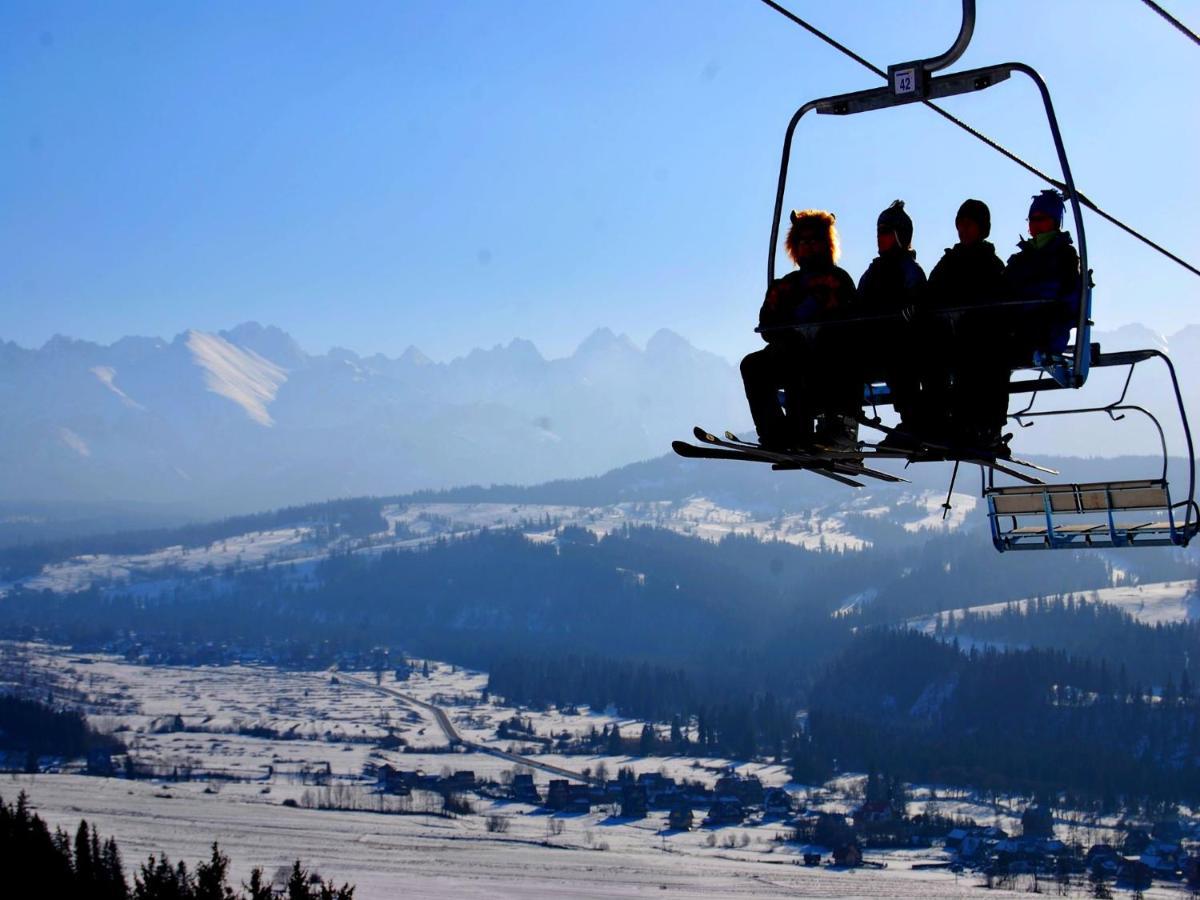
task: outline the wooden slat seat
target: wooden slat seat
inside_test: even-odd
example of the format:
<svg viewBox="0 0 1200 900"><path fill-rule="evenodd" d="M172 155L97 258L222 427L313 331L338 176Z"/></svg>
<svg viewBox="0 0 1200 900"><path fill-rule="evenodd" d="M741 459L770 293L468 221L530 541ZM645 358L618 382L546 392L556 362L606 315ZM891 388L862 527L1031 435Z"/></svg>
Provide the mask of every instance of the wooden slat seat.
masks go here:
<svg viewBox="0 0 1200 900"><path fill-rule="evenodd" d="M1053 485L1022 485L989 488L986 492L994 542L999 549L1020 549L1186 544L1186 536L1176 527L1167 483L1162 480L1144 479L1123 481ZM1137 510L1156 513L1161 517L1150 520L1119 522L1114 519L1114 513ZM1088 521L1062 524L1058 517L1084 515Z"/></svg>

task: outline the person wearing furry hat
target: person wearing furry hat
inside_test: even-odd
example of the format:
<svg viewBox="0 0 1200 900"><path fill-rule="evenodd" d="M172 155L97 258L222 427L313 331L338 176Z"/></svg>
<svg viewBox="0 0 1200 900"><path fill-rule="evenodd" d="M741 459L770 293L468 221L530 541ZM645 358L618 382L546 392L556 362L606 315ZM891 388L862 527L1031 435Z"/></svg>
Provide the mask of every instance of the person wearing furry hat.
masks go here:
<svg viewBox="0 0 1200 900"><path fill-rule="evenodd" d="M1005 270L1005 285L1009 298L1015 300L1048 300L1054 302L1023 313L1017 337L1018 364L1028 365L1033 351L1061 352L1067 348L1071 329L1078 323L1081 285L1079 260L1069 233L1061 230L1064 211L1063 196L1054 190L1044 190L1033 198L1028 215L1029 239L1018 240L1018 252L1009 257Z"/></svg>
<svg viewBox="0 0 1200 900"><path fill-rule="evenodd" d="M768 346L746 356L740 364L746 395L761 444L778 450L810 448L819 436L814 431L814 419L821 417L828 430L835 421L841 431L841 420L851 402L856 414L861 400L861 383L838 383L835 390L829 389L830 379L820 379L821 369L828 356L830 338L820 329L795 329L800 325L816 325L844 313L854 303L855 287L851 276L836 265L840 249L834 214L813 209L791 212L791 223L785 246L796 270L770 284L759 314L759 330ZM780 388L785 392L785 407L780 406L778 395Z"/></svg>
<svg viewBox="0 0 1200 900"><path fill-rule="evenodd" d="M904 208L904 201L896 200L879 215L876 229L878 254L860 279L857 290L858 303L862 314L883 316L904 313L904 320L897 325L890 322L860 328L860 357L869 360L864 380L886 379L892 394L893 405L902 418L897 430L912 435L921 432L923 413L920 407L918 361L913 355L911 343L914 336L908 324L911 314L924 308L927 281L924 271L915 261L916 254L912 247L913 223ZM882 443L888 447L907 442L902 435L893 435Z"/></svg>
<svg viewBox="0 0 1200 900"><path fill-rule="evenodd" d="M982 308L978 311L930 320L926 373L921 383L927 407L934 419L928 424L934 434L948 442L989 450L1002 444L1000 437L1007 419L1009 369L1004 347L1009 342L1003 332L1003 316ZM954 221L959 241L942 256L929 275L929 304L937 309L985 306L1001 301L1004 291L1004 265L988 238L991 224L990 210L983 201L968 198L960 207Z"/></svg>

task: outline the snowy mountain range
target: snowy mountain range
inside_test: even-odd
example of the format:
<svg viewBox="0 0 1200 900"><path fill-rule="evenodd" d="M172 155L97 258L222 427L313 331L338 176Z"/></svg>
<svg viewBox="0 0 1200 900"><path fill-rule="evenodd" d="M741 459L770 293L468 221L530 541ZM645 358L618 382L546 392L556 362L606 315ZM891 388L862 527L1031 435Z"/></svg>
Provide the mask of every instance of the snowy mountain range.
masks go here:
<svg viewBox="0 0 1200 900"><path fill-rule="evenodd" d="M247 323L220 333L189 331L171 341L130 336L108 346L56 336L36 351L0 343L0 405L6 426L0 439L0 501L135 501L191 504L200 511L221 514L337 496L394 493L466 483L533 482L595 474L620 464L661 454L697 420L737 424L746 421L740 383L728 360L696 349L670 330L656 333L643 349L603 328L592 334L567 358L546 360L530 342L520 340L438 364L411 347L398 358L360 356L339 348L321 356L306 353L279 328Z"/></svg>
<svg viewBox="0 0 1200 900"><path fill-rule="evenodd" d="M736 366L726 359L697 349L672 331L660 330L642 348L604 328L593 333L567 358L545 359L533 344L519 339L440 364L411 347L398 357L362 356L340 348L321 355L308 354L280 328L248 323L215 334L191 330L170 340L128 336L108 346L57 336L37 350L0 342L0 406L6 426L0 439L0 502L142 502L182 504L206 514L218 515L339 496L391 494L470 483L527 483L594 475L625 463L660 455L697 423L744 428L748 420ZM1055 427L1045 422L1018 435L1025 450L1068 455L1155 453L1157 444L1137 428ZM1171 350L1191 399L1200 352L1200 327L1190 326L1167 339L1137 325L1098 337L1106 349L1152 346ZM1161 407L1167 385L1149 369L1135 380L1133 397ZM1102 405L1118 395L1121 381L1113 372L1096 372L1090 405Z"/></svg>

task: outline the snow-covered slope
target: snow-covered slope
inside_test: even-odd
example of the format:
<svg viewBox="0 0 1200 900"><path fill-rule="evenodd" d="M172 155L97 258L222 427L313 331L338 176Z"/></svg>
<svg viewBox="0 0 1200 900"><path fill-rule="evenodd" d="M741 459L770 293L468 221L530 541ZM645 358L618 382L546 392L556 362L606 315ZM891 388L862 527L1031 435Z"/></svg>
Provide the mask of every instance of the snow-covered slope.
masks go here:
<svg viewBox="0 0 1200 900"><path fill-rule="evenodd" d="M1110 587L1081 593L1078 599L1108 604L1121 609L1145 624L1167 624L1194 620L1200 616L1200 598L1196 593L1196 581L1182 580ZM935 631L938 616L928 616L910 620L909 627L931 634ZM974 615L990 616L1002 613L1010 604L996 603L969 608ZM957 609L940 615L944 618L948 617L961 618L966 609ZM1023 610L1031 603L1030 598L1014 602L1017 608Z"/></svg>
<svg viewBox="0 0 1200 900"><path fill-rule="evenodd" d="M187 345L199 367L204 370L206 387L214 393L225 397L243 409L250 419L261 425L270 426L274 424L267 407L274 400L279 388L287 380L286 371L250 349L241 348L220 336L191 330L187 336Z"/></svg>

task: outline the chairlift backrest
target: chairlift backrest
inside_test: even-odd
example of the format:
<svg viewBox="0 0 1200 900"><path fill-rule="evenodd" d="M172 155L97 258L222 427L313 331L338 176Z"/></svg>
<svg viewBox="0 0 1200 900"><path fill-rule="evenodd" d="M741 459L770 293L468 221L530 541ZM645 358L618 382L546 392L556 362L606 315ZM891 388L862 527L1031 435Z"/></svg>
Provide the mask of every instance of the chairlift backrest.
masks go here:
<svg viewBox="0 0 1200 900"><path fill-rule="evenodd" d="M1051 485L1029 487L1023 486L998 489L993 498L993 510L999 515L1015 515L1044 513L1048 504L1052 513L1070 513L1105 512L1111 510L1141 510L1164 509L1170 505L1166 483L1158 480L1135 480L1131 481Z"/></svg>

